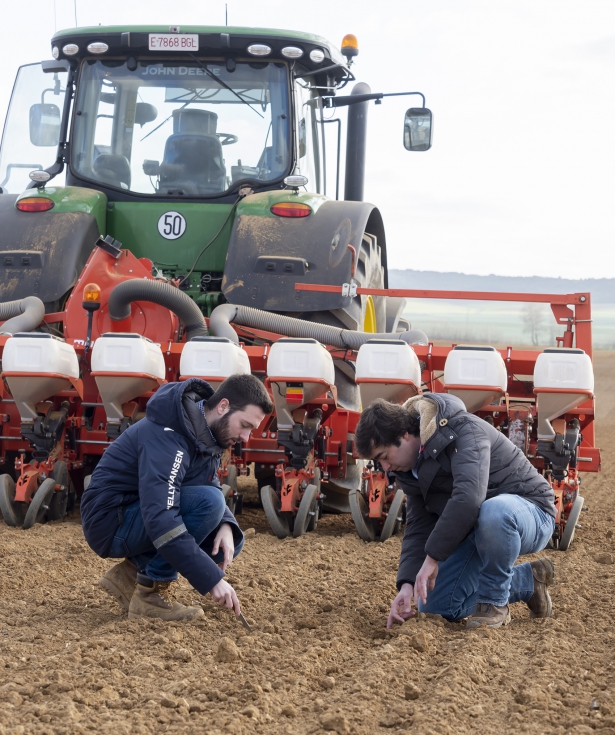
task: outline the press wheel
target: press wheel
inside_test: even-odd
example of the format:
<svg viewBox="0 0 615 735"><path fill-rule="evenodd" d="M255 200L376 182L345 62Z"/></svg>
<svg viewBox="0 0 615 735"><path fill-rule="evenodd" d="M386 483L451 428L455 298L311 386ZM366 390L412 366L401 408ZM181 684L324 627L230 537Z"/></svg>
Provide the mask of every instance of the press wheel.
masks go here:
<svg viewBox="0 0 615 735"><path fill-rule="evenodd" d="M318 512L317 495L317 487L311 483L306 488L302 497L297 514L294 521L293 535L296 539L308 531L311 519L315 518Z"/></svg>
<svg viewBox="0 0 615 735"><path fill-rule="evenodd" d="M559 541L559 550L564 551L568 550L573 540L576 528L576 526L584 504L584 497L577 495L565 525L563 533Z"/></svg>
<svg viewBox="0 0 615 735"><path fill-rule="evenodd" d="M309 519L307 527L307 532L311 532L315 530L317 526L319 518L319 514L321 511L322 501L319 502L318 497L315 506L315 513L309 516ZM319 468L315 468L313 481L312 483L317 489L317 495L320 495L321 483L321 472Z"/></svg>
<svg viewBox="0 0 615 735"><path fill-rule="evenodd" d="M281 539L288 537L290 533L288 521L286 517L282 516L279 510L280 506L280 502L275 490L269 485L261 487L261 499L265 513L270 526L276 536Z"/></svg>
<svg viewBox="0 0 615 735"><path fill-rule="evenodd" d="M398 488L390 505L387 516L381 531L380 537L380 541L383 542L387 540L398 532L401 522L400 517L402 504L404 500L404 494L402 489Z"/></svg>
<svg viewBox="0 0 615 735"><path fill-rule="evenodd" d="M367 505L363 496L360 491L356 490L349 493L349 501L352 518L359 536L363 541L374 541L375 537L375 531L373 525L368 517Z"/></svg>
<svg viewBox="0 0 615 735"><path fill-rule="evenodd" d="M41 521L49 508L50 503L55 490L56 481L52 478L46 478L38 488L33 496L25 516L23 527L25 529L29 529L37 523Z"/></svg>
<svg viewBox="0 0 615 735"><path fill-rule="evenodd" d="M16 490L15 483L11 476L7 474L0 475L0 510L6 524L13 527L21 527L23 520L23 514L21 504L14 501Z"/></svg>
<svg viewBox="0 0 615 735"><path fill-rule="evenodd" d="M61 485L63 489L54 492L53 496L49 505L48 520L58 520L66 516L67 507L70 482L70 478L66 462L62 461L58 461L55 465L52 476L57 485Z"/></svg>

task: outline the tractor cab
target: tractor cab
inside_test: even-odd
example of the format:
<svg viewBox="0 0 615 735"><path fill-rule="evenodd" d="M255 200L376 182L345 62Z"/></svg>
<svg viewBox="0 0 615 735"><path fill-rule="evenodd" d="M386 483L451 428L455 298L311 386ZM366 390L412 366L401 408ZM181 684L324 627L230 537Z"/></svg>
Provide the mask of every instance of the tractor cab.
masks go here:
<svg viewBox="0 0 615 735"><path fill-rule="evenodd" d="M101 189L112 199L190 199L217 198L233 195L243 184L259 190L282 186L284 177L298 170L305 171L314 192L323 188L323 152L319 137L323 93L335 94L336 88L351 78L341 54L321 38L307 34L265 35L252 29L154 28L149 32L100 27L59 32L52 41L53 61L26 65L19 70L6 123L0 158L0 185L5 193L17 193L32 185L29 173L53 168L59 160L63 171L51 171L56 186L64 184Z"/></svg>
<svg viewBox="0 0 615 735"><path fill-rule="evenodd" d="M53 61L23 66L19 71L8 114L0 155L0 186L4 192L17 193L32 185L30 172L49 170L55 186L65 184L102 190L110 200L231 199L243 185L258 191L282 187L285 176L300 173L307 178L310 192L326 193L329 170L329 191L339 191L339 135L335 141L338 151L329 152L331 165L327 166L325 143L333 116L324 109L358 102L334 97L353 77L349 65L358 51L354 37L349 35L341 48L346 57L322 38L308 34L240 28L137 28L95 27L58 32L52 40ZM415 115L405 120L404 146L424 150L430 146L430 113L427 123ZM361 95L378 101L384 95Z"/></svg>

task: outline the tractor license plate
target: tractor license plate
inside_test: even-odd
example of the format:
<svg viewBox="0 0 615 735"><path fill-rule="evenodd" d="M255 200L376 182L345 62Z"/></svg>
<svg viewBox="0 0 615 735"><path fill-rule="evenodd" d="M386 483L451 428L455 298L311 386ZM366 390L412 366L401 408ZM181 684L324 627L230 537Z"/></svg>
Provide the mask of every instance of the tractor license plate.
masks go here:
<svg viewBox="0 0 615 735"><path fill-rule="evenodd" d="M156 51L199 51L199 39L198 34L156 33L158 34L149 34L149 50Z"/></svg>

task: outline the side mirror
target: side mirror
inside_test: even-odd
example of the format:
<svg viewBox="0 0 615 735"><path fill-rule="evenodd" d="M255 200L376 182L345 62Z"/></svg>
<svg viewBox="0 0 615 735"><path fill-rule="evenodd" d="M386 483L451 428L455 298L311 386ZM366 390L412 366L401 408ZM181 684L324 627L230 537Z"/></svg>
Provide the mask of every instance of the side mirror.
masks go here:
<svg viewBox="0 0 615 735"><path fill-rule="evenodd" d="M34 146L43 147L57 146L59 142L61 118L59 106L52 104L38 103L31 106L29 114L29 129L30 141Z"/></svg>
<svg viewBox="0 0 615 735"><path fill-rule="evenodd" d="M142 126L147 123L152 122L157 118L158 112L155 106L151 104L143 102L139 102L136 104L135 119L135 124Z"/></svg>
<svg viewBox="0 0 615 735"><path fill-rule="evenodd" d="M432 122L432 114L430 110L426 108L410 108L405 112L404 129L404 147L410 151L426 151L431 148L433 127Z"/></svg>

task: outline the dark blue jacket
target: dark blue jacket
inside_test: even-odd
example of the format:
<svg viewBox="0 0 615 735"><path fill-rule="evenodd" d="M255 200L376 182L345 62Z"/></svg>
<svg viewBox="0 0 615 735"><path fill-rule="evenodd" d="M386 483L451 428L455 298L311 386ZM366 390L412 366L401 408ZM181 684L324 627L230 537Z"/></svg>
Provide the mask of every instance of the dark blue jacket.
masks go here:
<svg viewBox="0 0 615 735"><path fill-rule="evenodd" d="M196 402L210 397L214 392L207 382L197 379L163 385L147 403L146 417L129 428L106 450L94 472L89 486L82 496L81 511L84 535L91 548L101 557L106 557L119 524L122 507L139 500L145 529L152 542L167 562L187 579L198 592L206 595L225 575L208 554L204 552L185 528L179 511L181 486L207 485L220 486L216 475L223 449L216 444ZM233 515L226 508L222 523L230 523L236 544L244 537Z"/></svg>

